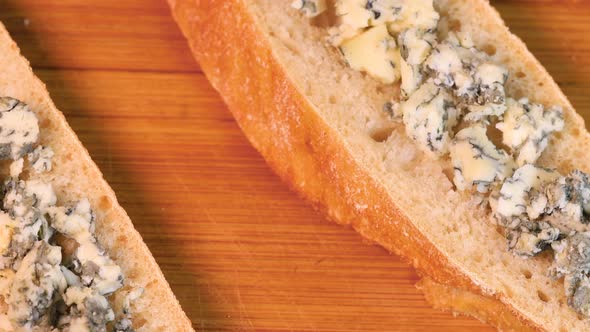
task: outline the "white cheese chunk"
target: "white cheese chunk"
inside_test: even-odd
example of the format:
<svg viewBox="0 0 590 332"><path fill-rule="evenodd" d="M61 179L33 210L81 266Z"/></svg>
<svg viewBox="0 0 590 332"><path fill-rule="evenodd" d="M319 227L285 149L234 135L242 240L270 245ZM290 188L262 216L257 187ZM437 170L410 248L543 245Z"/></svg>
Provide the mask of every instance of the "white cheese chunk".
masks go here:
<svg viewBox="0 0 590 332"><path fill-rule="evenodd" d="M292 2L291 6L296 9L303 13L307 17L313 17L317 16L322 13L327 9L326 0L296 0Z"/></svg>
<svg viewBox="0 0 590 332"><path fill-rule="evenodd" d="M423 76L421 66L432 51L432 46L435 42L436 37L433 33L429 33L416 28L412 28L402 31L398 37L400 53L401 94L403 99L407 98L422 84Z"/></svg>
<svg viewBox="0 0 590 332"><path fill-rule="evenodd" d="M454 76L458 73L463 71L463 65L462 60L454 46L448 43L441 43L432 52L429 58L427 59L425 64L427 68L435 74L435 83L448 87L452 87L455 85Z"/></svg>
<svg viewBox="0 0 590 332"><path fill-rule="evenodd" d="M82 281L90 285L102 295L110 294L121 287L123 279L122 272L119 266L114 263L108 256L98 245L96 239L93 234L94 230L93 215L88 200L82 200L72 209L67 209L63 207L51 207L48 211L51 221L51 225L58 231L63 234L76 240L79 245L74 255L79 260L83 270L87 266L89 270L98 269L98 271L92 271L92 275L82 276Z"/></svg>
<svg viewBox="0 0 590 332"><path fill-rule="evenodd" d="M426 33L425 31L415 28L411 28L401 32L398 37L400 52L403 59L410 65L419 65L423 63L429 55L436 38L433 33Z"/></svg>
<svg viewBox="0 0 590 332"><path fill-rule="evenodd" d="M2 269L4 270L0 270L0 296L4 297L5 299L10 293L10 288L13 282L15 276L15 272L11 269Z"/></svg>
<svg viewBox="0 0 590 332"><path fill-rule="evenodd" d="M508 76L508 71L503 67L488 62L479 65L474 69L473 80L478 88L473 101L475 104L467 105L468 113L465 118L468 121L479 121L490 116L500 116L506 111L504 85ZM458 92L460 96L464 90L463 95L469 95L469 92L465 90L472 88L469 84L464 84Z"/></svg>
<svg viewBox="0 0 590 332"><path fill-rule="evenodd" d="M559 237L561 233L559 229L546 222L541 222L539 223L523 223L524 226L514 229L510 229L507 235L508 243L508 248L516 255L524 257L531 257L536 255L555 242Z"/></svg>
<svg viewBox="0 0 590 332"><path fill-rule="evenodd" d="M433 0L405 0L403 4L400 17L395 21L388 23L388 26L391 31L398 33L406 29L414 27L424 30L430 30L432 31L436 29L438 21L440 17L439 13L434 9Z"/></svg>
<svg viewBox="0 0 590 332"><path fill-rule="evenodd" d="M503 67L491 63L483 53L472 48L468 49L458 44L458 40L449 40L437 45L426 60L425 65L428 71L433 74L435 83L448 88L452 90L454 95L459 98L461 107L468 111L464 118L468 122L486 121L489 116L501 116L506 109L504 85L508 76L507 70Z"/></svg>
<svg viewBox="0 0 590 332"><path fill-rule="evenodd" d="M483 85L485 87L491 87L497 84L503 85L507 79L508 73L507 69L501 66L495 64L489 63L484 63L479 65L475 73L475 77L479 84Z"/></svg>
<svg viewBox="0 0 590 332"><path fill-rule="evenodd" d="M41 234L44 239L51 236L51 232L44 217L39 208L56 201L51 199L51 196L55 197L51 188L49 192L39 187L37 181L32 181L33 185L27 190L27 182L21 180L17 181L12 178L4 184L6 192L3 202L3 208L14 221L13 226L13 232L8 251L3 253L0 259L0 268L4 268L10 266L17 268L20 261L31 248L38 239Z"/></svg>
<svg viewBox="0 0 590 332"><path fill-rule="evenodd" d="M489 103L482 105L463 105L467 111L465 118L464 116L465 121L473 122L484 121L490 116L496 116L498 117L502 115L506 109L506 106L503 104L498 104Z"/></svg>
<svg viewBox="0 0 590 332"><path fill-rule="evenodd" d="M10 159L15 160L22 157L37 141L39 136L39 129L37 117L29 108L26 104L16 99L5 97L0 97L0 159Z"/></svg>
<svg viewBox="0 0 590 332"><path fill-rule="evenodd" d="M445 89L437 86L431 81L427 81L404 102L401 105L406 132L411 138L417 142L421 149L435 153L437 155L441 155L448 152L448 147L451 137L451 130L456 124L459 113L454 104L452 98Z"/></svg>
<svg viewBox="0 0 590 332"><path fill-rule="evenodd" d="M30 165L32 169L35 173L41 173L51 171L52 167L52 159L54 155L53 151L50 147L42 146L38 146L35 150L27 155L28 160Z"/></svg>
<svg viewBox="0 0 590 332"><path fill-rule="evenodd" d="M11 287L10 294L6 301L8 305L8 316L11 321L13 326L18 330L23 329L28 330L38 322L40 318L46 314L49 308L53 303L54 298L65 290L67 284L63 275L59 267L62 259L60 247L50 245L43 241L38 241L35 245L24 258L14 277Z"/></svg>
<svg viewBox="0 0 590 332"><path fill-rule="evenodd" d="M12 238L14 232L15 224L14 220L10 216L4 212L0 212L0 255L6 253L9 248ZM0 264L3 265L5 264Z"/></svg>
<svg viewBox="0 0 590 332"><path fill-rule="evenodd" d="M501 188L497 206L496 214L503 218L507 218L520 217L526 214L528 209L535 217L539 215L538 211L536 212L535 206L530 205L530 194L531 190L540 191L543 184L556 180L560 175L558 172L528 164L526 164L516 170L512 177L506 179Z"/></svg>
<svg viewBox="0 0 590 332"><path fill-rule="evenodd" d="M105 297L96 293L96 291L90 288L73 286L68 288L64 295L64 301L66 305L76 308L76 314L69 317L62 317L62 321L59 328L70 331L105 331L107 324L115 319L114 313Z"/></svg>
<svg viewBox="0 0 590 332"><path fill-rule="evenodd" d="M365 0L339 0L335 2L335 7L336 15L339 17L340 23L337 30L338 39L347 39L359 34L364 29L370 26L370 21L373 15L366 7L367 1Z"/></svg>
<svg viewBox="0 0 590 332"><path fill-rule="evenodd" d="M350 38L361 33L363 29L374 26L383 25L386 23L396 21L400 19L402 10L405 0L337 0L335 3L336 14L340 20L340 24L335 33L338 37L334 40L342 40Z"/></svg>
<svg viewBox="0 0 590 332"><path fill-rule="evenodd" d="M406 99L413 93L415 92L422 83L423 79L423 76L420 70L420 65L415 65L413 66L408 64L404 59L400 57L400 69L401 83L400 87L401 93L401 98Z"/></svg>
<svg viewBox="0 0 590 332"><path fill-rule="evenodd" d="M370 25L374 26L377 25L391 22L395 22L401 18L401 13L403 9L405 4L405 0L367 0L365 7L372 15L370 21Z"/></svg>
<svg viewBox="0 0 590 332"><path fill-rule="evenodd" d="M19 158L11 163L9 167L9 172L10 176L16 178L22 173L23 169L24 162L23 158Z"/></svg>
<svg viewBox="0 0 590 332"><path fill-rule="evenodd" d="M557 107L546 109L540 104L530 104L527 99L523 99L516 101L512 99L507 99L507 109L504 116L504 121L497 124L497 128L503 132L503 143L509 147L515 152L517 165L523 165L527 163L534 163L540 156L548 144L548 136L553 132L562 130L564 125L563 112L561 108Z"/></svg>
<svg viewBox="0 0 590 332"><path fill-rule="evenodd" d="M465 31L453 31L448 33L446 40L452 44L465 48L469 49L475 47L475 46L470 34Z"/></svg>
<svg viewBox="0 0 590 332"><path fill-rule="evenodd" d="M559 227L566 228L570 230L582 231L590 220L590 176L582 171L574 170L566 176L563 176L545 186L543 195L538 195L544 199L538 204L541 212L545 214L544 218Z"/></svg>
<svg viewBox="0 0 590 332"><path fill-rule="evenodd" d="M457 133L450 147L450 152L454 170L454 183L459 190L466 190L475 187L477 191L483 193L488 191L491 185L506 178L513 170L513 162L506 152L496 147L489 139L486 135L486 128L482 125L477 124L463 129Z"/></svg>
<svg viewBox="0 0 590 332"><path fill-rule="evenodd" d="M38 180L32 180L26 181L25 192L26 196L33 198L35 203L34 206L39 209L40 212L45 213L49 207L56 205L57 198L52 186L50 183L46 183Z"/></svg>
<svg viewBox="0 0 590 332"><path fill-rule="evenodd" d="M396 47L395 40L389 34L385 26L381 25L370 29L357 36L345 41L341 44L340 49L350 67L356 70L363 71L387 84L393 83L399 79L399 53Z"/></svg>

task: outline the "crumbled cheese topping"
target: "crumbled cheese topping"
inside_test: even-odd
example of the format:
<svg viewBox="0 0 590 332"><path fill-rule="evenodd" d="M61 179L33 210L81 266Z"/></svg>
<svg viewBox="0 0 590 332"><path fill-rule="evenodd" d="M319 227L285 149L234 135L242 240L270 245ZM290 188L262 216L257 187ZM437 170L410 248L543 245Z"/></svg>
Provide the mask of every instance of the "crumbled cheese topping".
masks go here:
<svg viewBox="0 0 590 332"><path fill-rule="evenodd" d="M449 145L451 138L449 134L450 129L457 123L459 113L452 101L452 97L443 89L437 86L431 81L421 86L416 92L412 94L408 100L402 104L401 109L407 134L419 143L420 147L426 150L440 155L448 152Z"/></svg>
<svg viewBox="0 0 590 332"><path fill-rule="evenodd" d="M39 135L39 129L36 116L27 105L16 99L8 97L0 97L0 159L10 159L15 160L22 157L25 154L29 152L33 145L37 142Z"/></svg>
<svg viewBox="0 0 590 332"><path fill-rule="evenodd" d="M86 287L73 286L67 289L63 297L65 304L70 308L70 315L61 317L58 321L57 327L62 330L79 331L105 331L107 323L114 321L115 317L114 313L105 297Z"/></svg>
<svg viewBox="0 0 590 332"><path fill-rule="evenodd" d="M504 120L496 125L499 130L503 132L503 143L514 151L516 155L516 161L518 165L522 165L536 162L547 145L549 135L553 132L560 131L564 128L563 110L559 107L553 107L546 110L541 104L532 104L525 98L518 101L509 98L507 101L507 110L504 115Z"/></svg>
<svg viewBox="0 0 590 332"><path fill-rule="evenodd" d="M450 149L451 159L453 163L454 173L454 182L459 190L464 190L474 188L480 193L486 193L493 184L506 178L513 171L513 162L510 156L504 151L496 147L489 139L486 134L486 128L482 125L473 125L459 131L452 142Z"/></svg>
<svg viewBox="0 0 590 332"><path fill-rule="evenodd" d="M324 12L327 8L326 1L324 0L296 0L292 2L292 7L298 10L308 17L315 17L319 15Z"/></svg>
<svg viewBox="0 0 590 332"><path fill-rule="evenodd" d="M338 45L340 41L345 40L361 33L365 28L382 25L386 27L386 24L400 20L402 17L402 5L406 0L337 0L335 3L336 16L340 18L340 23L337 29L334 33L333 39Z"/></svg>
<svg viewBox="0 0 590 332"><path fill-rule="evenodd" d="M508 77L508 73L506 69L491 62L485 54L472 47L468 48L462 46L461 42L455 38L450 38L437 45L425 63L425 67L434 77L437 84L449 88L457 98L457 102L468 111L465 117L466 121L474 122L487 120L491 116L500 117L506 109L504 85ZM468 41L461 41L468 46L472 44ZM457 36L453 33L452 37Z"/></svg>
<svg viewBox="0 0 590 332"><path fill-rule="evenodd" d="M406 29L414 27L420 29L433 31L436 29L438 21L440 17L439 13L434 8L432 0L413 0L407 1L391 1L398 3L396 8L401 7L401 10L397 9L399 13L395 18L397 18L388 22L388 28L394 33L398 33Z"/></svg>
<svg viewBox="0 0 590 332"><path fill-rule="evenodd" d="M59 232L77 241L79 245L73 256L75 270L80 272L82 283L86 286L93 287L100 295L107 295L122 287L123 277L120 267L113 262L99 246L93 234L94 230L94 215L87 200L82 200L72 208L58 207L52 207L47 211L52 221L52 226Z"/></svg>
<svg viewBox="0 0 590 332"><path fill-rule="evenodd" d="M506 179L501 188L496 212L500 218L508 219L517 218L527 218L531 215L536 219L540 213L539 210L541 210L538 205L531 205L532 196L536 192L541 192L541 186L555 180L560 176L556 171L542 168L527 164L516 170L512 177Z"/></svg>
<svg viewBox="0 0 590 332"><path fill-rule="evenodd" d="M38 146L34 151L28 154L28 160L34 172L37 173L49 172L52 168L52 159L54 155L53 150L49 147L42 146Z"/></svg>
<svg viewBox="0 0 590 332"><path fill-rule="evenodd" d="M9 326L9 330L38 330L105 331L108 323L114 322L115 315L106 297L123 287L123 275L121 269L108 255L98 242L94 234L95 222L89 200L83 199L70 207L58 206L57 196L51 184L34 176L51 171L53 151L50 147L37 145L39 130L35 114L23 103L13 98L0 98L0 159L11 159L8 176L3 185L3 194L0 212L0 296L8 306L8 312L0 317L1 328ZM130 309L125 309L123 326L117 322L127 332L132 331ZM21 178L21 174L27 174L27 181Z"/></svg>
<svg viewBox="0 0 590 332"><path fill-rule="evenodd" d="M51 245L43 241L38 241L30 251L26 255L16 273L12 282L10 293L6 300L9 307L8 312L8 316L15 328L32 329L48 313L49 309L57 300L59 296L65 289L67 284L60 270L59 265L62 259L61 251L59 247Z"/></svg>
<svg viewBox="0 0 590 332"><path fill-rule="evenodd" d="M590 316L590 233L585 232L590 221L590 176L576 169L565 177L554 170L534 166L549 143L550 134L564 129L564 111L558 106L545 107L523 98L517 101L508 95L505 88L510 72L493 57L479 50L469 34L464 31L452 31L449 18L440 16L433 6L433 0L337 0L334 5L340 25L330 30L332 44L339 47L348 65L355 70L363 71L385 84L394 84L400 79L400 98L389 101L383 107L393 121L403 121L407 135L414 140L419 148L435 158L450 158L454 171L453 181L457 189L471 191L478 197L477 202L488 202L498 224L504 227L509 250L518 256L531 257L550 247L555 257L551 273L556 278L563 277L569 305L584 316ZM495 126L502 134L501 140L507 151L497 146L487 134L490 126ZM303 7L298 1L296 7Z"/></svg>
<svg viewBox="0 0 590 332"><path fill-rule="evenodd" d="M9 173L11 177L16 178L21 174L23 170L24 162L23 158L19 158L11 163L9 167Z"/></svg>
<svg viewBox="0 0 590 332"><path fill-rule="evenodd" d="M434 33L416 28L409 28L401 32L398 37L401 59L400 67L402 82L400 87L401 89L402 98L407 99L422 83L424 76L421 66L426 60L432 51L432 48L436 41L436 37Z"/></svg>
<svg viewBox="0 0 590 332"><path fill-rule="evenodd" d="M350 67L357 70L366 72L386 84L393 83L398 80L400 75L398 65L399 52L394 39L388 32L384 24L371 28L356 36L343 42L339 48Z"/></svg>

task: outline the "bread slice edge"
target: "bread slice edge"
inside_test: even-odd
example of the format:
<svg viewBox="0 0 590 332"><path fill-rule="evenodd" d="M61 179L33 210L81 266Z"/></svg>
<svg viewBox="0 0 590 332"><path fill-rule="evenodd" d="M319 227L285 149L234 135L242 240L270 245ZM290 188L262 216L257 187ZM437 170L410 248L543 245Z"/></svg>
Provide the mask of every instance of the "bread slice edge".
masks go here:
<svg viewBox="0 0 590 332"><path fill-rule="evenodd" d="M40 178L52 183L60 202L68 202L88 198L96 214L97 237L109 254L122 269L125 275L125 290L143 288L144 292L132 305L133 316L139 331L151 330L170 331L192 331L192 324L180 306L162 272L141 236L136 230L124 209L119 204L114 192L104 179L103 175L66 120L64 115L55 106L44 84L35 75L28 61L20 54L20 50L2 23L0 23L0 65L3 69L0 75L0 94L15 97L26 102L37 115L41 128L41 144L51 146L55 153L53 170ZM115 307L121 307L124 297L123 290L114 293L112 301Z"/></svg>
<svg viewBox="0 0 590 332"><path fill-rule="evenodd" d="M456 315L462 314L471 316L485 323L492 325L502 331L538 331L539 329L532 326L522 319L507 306L497 299L470 291L438 283L429 277L424 277L415 285L424 295L426 300L433 308L444 311L450 312Z"/></svg>
<svg viewBox="0 0 590 332"><path fill-rule="evenodd" d="M218 90L249 140L262 155L273 170L296 192L337 223L351 226L368 239L403 257L420 271L439 283L449 285L478 294L489 296L489 291L476 284L457 267L452 265L414 226L387 196L377 182L356 165L338 136L313 110L313 106L290 81L282 66L273 56L271 46L263 38L244 2L236 0L199 2L168 0L175 18L188 40L194 55L214 87ZM526 317L506 303L499 301L518 322L533 329L542 329L531 317ZM361 193L364 202L369 202L369 208L362 210L355 209L350 192L355 190ZM380 220L394 220L395 230L379 223ZM279 137L288 137L289 142L285 144L276 144L273 139ZM409 235L405 237L399 236L402 232Z"/></svg>

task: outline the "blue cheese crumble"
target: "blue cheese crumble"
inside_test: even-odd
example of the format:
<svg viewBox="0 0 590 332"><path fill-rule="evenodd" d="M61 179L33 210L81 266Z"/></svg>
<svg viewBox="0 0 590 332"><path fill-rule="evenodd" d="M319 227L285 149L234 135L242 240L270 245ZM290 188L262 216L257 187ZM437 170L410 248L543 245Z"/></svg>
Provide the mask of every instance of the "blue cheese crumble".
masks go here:
<svg viewBox="0 0 590 332"><path fill-rule="evenodd" d="M8 97L0 97L0 159L4 160L9 159L15 160L21 157L32 149L33 144L37 142L39 134L39 128L37 124L37 119L35 115L26 104L16 99Z"/></svg>
<svg viewBox="0 0 590 332"><path fill-rule="evenodd" d="M6 300L9 308L7 314L14 328L18 330L22 329L30 330L41 322L48 324L50 319L49 315L50 309L58 300L61 294L65 290L67 285L59 266L62 259L61 251L60 247L51 245L44 241L37 241L24 258L18 269L10 286L10 292Z"/></svg>
<svg viewBox="0 0 590 332"><path fill-rule="evenodd" d="M450 147L450 153L454 171L454 183L459 190L464 190L474 188L477 192L482 193L488 192L492 185L504 179L512 173L514 165L512 158L503 150L497 148L489 139L486 134L486 127L482 125L473 125L459 131L455 137Z"/></svg>
<svg viewBox="0 0 590 332"><path fill-rule="evenodd" d="M107 298L123 286L124 278L121 269L108 255L98 242L95 235L95 217L88 200L83 199L76 203L64 206L58 205L58 199L51 184L38 179L37 175L51 171L53 151L50 147L39 145L39 129L36 115L22 102L12 98L0 98L0 159L7 159L12 161L8 168L9 173L2 187L2 196L0 210L0 302L4 302L7 312L0 312L0 329L24 331L42 330L55 331L106 331L108 325L117 326L117 331L133 331L130 309L127 305L120 321L115 322L116 316Z"/></svg>
<svg viewBox="0 0 590 332"><path fill-rule="evenodd" d="M543 105L530 103L528 99L524 98L518 101L510 98L507 101L507 111L505 112L503 121L495 125L503 134L502 140L505 145L511 148L516 156L516 161L518 165L522 165L535 162L547 146L549 137L551 133L560 131L564 128L563 110L559 107L553 107L545 109Z"/></svg>
<svg viewBox="0 0 590 332"><path fill-rule="evenodd" d="M319 15L324 12L327 8L326 1L324 0L296 0L292 2L292 7L299 10L301 12L307 17L315 17Z"/></svg>
<svg viewBox="0 0 590 332"><path fill-rule="evenodd" d="M339 48L347 65L385 84L399 84L401 93L382 107L392 121L402 121L407 135L429 156L451 162L454 170L453 181L457 190L469 192L488 203L492 214L504 231L508 250L520 257L531 258L546 250L553 250L554 260L549 274L556 279L563 278L569 305L580 314L590 317L590 234L587 230L590 223L590 176L577 169L564 176L555 170L539 167L536 163L548 146L552 134L563 130L565 122L562 108L558 106L547 107L524 98L517 100L505 89L511 73L492 56L479 49L467 32L452 28L447 16L441 19L432 0L336 0L334 6L339 25L329 30L332 44ZM19 233L14 225L0 219L0 225ZM501 140L487 133L499 129ZM308 1L296 1L296 7L301 10ZM0 238L0 248L7 242Z"/></svg>
<svg viewBox="0 0 590 332"><path fill-rule="evenodd" d="M402 99L407 99L422 83L425 76L422 69L422 65L430 54L437 38L433 32L413 27L402 31L398 37L398 42L400 46L400 68L402 81L400 86Z"/></svg>
<svg viewBox="0 0 590 332"><path fill-rule="evenodd" d="M429 81L421 86L416 92L412 94L408 100L402 104L401 109L407 134L419 144L419 146L430 152L440 155L448 152L450 142L451 138L449 134L451 128L456 125L458 119L459 113L452 101L452 97L443 89L437 86L431 81Z"/></svg>
<svg viewBox="0 0 590 332"><path fill-rule="evenodd" d="M400 76L398 63L399 53L395 40L388 32L384 25L373 27L354 37L343 42L339 48L349 66L356 70L366 72L386 84L390 84L396 82Z"/></svg>

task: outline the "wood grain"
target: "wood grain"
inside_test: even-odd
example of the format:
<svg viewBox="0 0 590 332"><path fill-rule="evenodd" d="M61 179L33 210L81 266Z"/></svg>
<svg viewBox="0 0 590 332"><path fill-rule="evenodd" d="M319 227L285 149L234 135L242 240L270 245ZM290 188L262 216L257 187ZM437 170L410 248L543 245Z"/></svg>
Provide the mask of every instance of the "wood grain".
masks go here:
<svg viewBox="0 0 590 332"><path fill-rule="evenodd" d="M436 330L447 331L493 330L475 320L431 310L413 286L418 277L409 266L379 248L365 244L356 233L327 222L293 194L272 174L259 155L250 147L221 100L201 73L174 23L164 2L155 0L61 0L0 0L0 16L41 78L47 85L55 101L102 170L148 245L197 330L328 331ZM590 48L590 3L569 1L494 1L513 32L521 36L566 92L579 112L590 117L590 59L586 56Z"/></svg>

